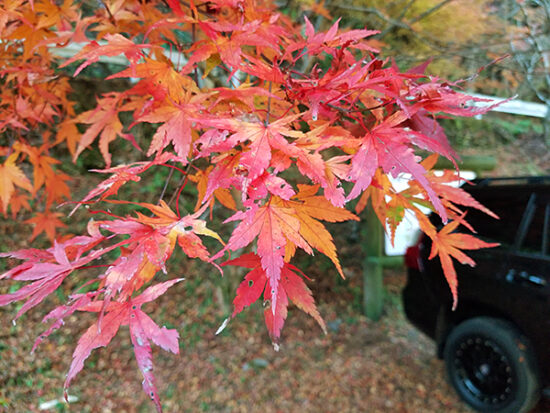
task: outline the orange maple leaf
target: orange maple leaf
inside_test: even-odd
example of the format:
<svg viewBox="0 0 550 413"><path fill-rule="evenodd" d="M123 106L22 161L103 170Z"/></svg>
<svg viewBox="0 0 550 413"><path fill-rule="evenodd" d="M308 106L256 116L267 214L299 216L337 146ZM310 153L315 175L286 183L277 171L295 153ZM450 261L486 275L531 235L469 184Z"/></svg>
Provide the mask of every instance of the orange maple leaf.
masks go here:
<svg viewBox="0 0 550 413"><path fill-rule="evenodd" d="M330 222L340 222L348 220L360 220L357 216L343 208L334 206L331 202L324 197L315 195L320 185L313 186L298 185L300 191L292 200L286 201L276 197L275 203L279 203L287 208L291 208L299 222L299 234L306 240L309 245L325 255L333 262L340 275L344 278L343 272L337 256L336 248L333 242L333 239L327 228L317 220L322 220ZM294 255L291 249L287 254Z"/></svg>
<svg viewBox="0 0 550 413"><path fill-rule="evenodd" d="M51 157L46 155L48 148L48 143L44 144L38 148L24 144L17 143L13 146L18 150L28 155L28 159L32 164L34 168L33 173L33 195L44 185L47 198L46 206L50 206L53 201L60 201L64 198L70 198L70 191L65 181L71 180L69 176L61 172L57 172L52 166L62 163L60 161Z"/></svg>
<svg viewBox="0 0 550 413"><path fill-rule="evenodd" d="M18 149L28 155L28 159L32 164L34 168L33 173L33 188L35 193L38 190L44 185L46 181L54 179L56 174L51 165L57 165L62 162L58 160L46 155L48 146L46 143L39 148L23 144L16 144Z"/></svg>
<svg viewBox="0 0 550 413"><path fill-rule="evenodd" d="M14 153L8 157L4 164L0 166L0 198L2 201L3 212L6 213L10 200L14 191L15 185L20 187L32 193L33 188L29 180L15 163L19 153Z"/></svg>
<svg viewBox="0 0 550 413"><path fill-rule="evenodd" d="M35 216L25 221L25 223L34 224L33 232L29 241L31 241L44 231L52 243L54 241L57 227L66 227L66 225L58 219L63 215L60 213L54 212L48 211L42 212L37 212Z"/></svg>
<svg viewBox="0 0 550 413"><path fill-rule="evenodd" d="M9 207L10 205L12 219L15 219L19 211L23 208L29 211L32 211L28 201L29 198L27 194L19 193L16 189L11 197ZM0 205L2 205L2 210L4 210L3 205L0 199ZM6 212L4 212L4 216L7 216Z"/></svg>
<svg viewBox="0 0 550 413"><path fill-rule="evenodd" d="M454 221L444 226L438 233L427 234L433 239L432 247L429 259L433 258L437 255L439 255L444 274L452 293L453 299L453 311L456 307L457 303L457 289L458 283L455 269L451 257L453 257L463 264L467 264L473 267L476 263L460 250L471 250L483 248L487 248L499 246L499 243L488 243L480 240L471 235L459 233L453 233L460 223L459 221Z"/></svg>
<svg viewBox="0 0 550 413"><path fill-rule="evenodd" d="M145 59L145 63L138 64L108 77L108 79L127 77L136 78L142 78L147 82L151 83L150 89L152 94L158 95L160 90L165 92L173 101L179 103L189 100L191 92L199 91L198 90L192 79L175 71L171 62L157 61L149 59Z"/></svg>
<svg viewBox="0 0 550 413"><path fill-rule="evenodd" d="M197 184L197 189L198 193L197 200L195 207L196 212L204 202L208 184L208 175L212 170L214 166L209 166L206 171L198 170L194 175L190 175L189 179ZM236 203L228 188L218 188L214 190L213 194L215 198L212 198L209 203L212 212L215 200L216 198L222 205L231 210L236 211Z"/></svg>
<svg viewBox="0 0 550 413"><path fill-rule="evenodd" d="M71 119L64 121L58 125L56 137L55 144L59 144L61 142L66 141L67 147L72 156L74 156L76 149L76 145L80 140L81 135L77 128L76 123Z"/></svg>
<svg viewBox="0 0 550 413"><path fill-rule="evenodd" d="M28 9L22 16L26 24L21 24L12 31L5 37L8 39L21 41L23 48L23 60L28 60L37 52L41 54L45 53L45 46L38 47L41 42L52 35L47 29L38 27L40 23L38 15Z"/></svg>
<svg viewBox="0 0 550 413"><path fill-rule="evenodd" d="M59 202L64 199L70 199L70 191L69 186L64 182L72 179L67 174L54 172L54 173L48 176L45 182L46 200L46 205L49 206L54 202Z"/></svg>
<svg viewBox="0 0 550 413"><path fill-rule="evenodd" d="M118 135L135 144L135 142L132 136L123 132L123 126L118 116L119 111L118 107L121 96L115 92L104 96L99 100L96 109L81 113L78 118L77 123L85 123L91 125L81 137L76 151L73 155L73 162L79 156L86 147L90 146L95 139L99 136L99 149L108 167L111 165L111 156L109 152L109 143L116 139Z"/></svg>

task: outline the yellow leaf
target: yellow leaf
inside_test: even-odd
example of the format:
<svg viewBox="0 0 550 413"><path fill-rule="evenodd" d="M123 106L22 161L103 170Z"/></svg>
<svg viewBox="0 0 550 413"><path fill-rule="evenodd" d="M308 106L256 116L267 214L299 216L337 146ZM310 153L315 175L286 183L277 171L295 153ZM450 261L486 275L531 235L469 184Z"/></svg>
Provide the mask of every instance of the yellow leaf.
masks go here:
<svg viewBox="0 0 550 413"><path fill-rule="evenodd" d="M212 69L218 66L221 62L221 60L219 54L212 54L206 61L206 69L203 78L206 78Z"/></svg>

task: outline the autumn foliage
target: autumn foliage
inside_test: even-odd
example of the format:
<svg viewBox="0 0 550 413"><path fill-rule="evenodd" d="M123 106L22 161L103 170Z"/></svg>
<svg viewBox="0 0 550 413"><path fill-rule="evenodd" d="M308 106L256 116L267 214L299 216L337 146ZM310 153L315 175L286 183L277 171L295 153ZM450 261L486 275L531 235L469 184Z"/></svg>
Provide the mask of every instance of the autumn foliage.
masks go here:
<svg viewBox="0 0 550 413"><path fill-rule="evenodd" d="M43 320L51 324L35 343L35 347L75 313L97 313L97 317L77 342L64 388L69 386L94 348L108 345L121 326L128 326L144 389L160 411L161 405L154 382L151 343L178 354L178 331L159 327L141 308L182 280L166 273L166 263L177 248L189 258L211 263L213 271L223 272L227 265L245 267L248 272L236 292L232 317L253 303L262 299L266 325L274 344L278 343L290 302L313 317L325 329L302 272L291 263L297 249L326 255L343 277L333 240L323 223L359 219L344 206L356 199L356 214L370 201L380 220L393 232L409 209L416 215L424 232L433 240L432 256L439 256L456 302L457 282L451 256L463 263L474 264L461 250L490 246L472 236L453 232L459 224L468 226L462 207L473 207L492 214L463 191L446 185L458 179L455 170L439 175L434 172L435 156L425 157L430 152L452 159L456 157L436 119L442 115L472 116L483 111L470 106L472 98L455 90L460 84L447 84L424 74L423 66L402 73L391 61L381 61L369 37L377 32L368 29L341 31L337 20L328 31L317 31L305 16L295 23L269 3L259 0L213 0L202 4L175 0L106 0L89 12L70 0L3 0L0 6L0 136L4 146L0 147L0 197L2 213L15 219L32 214L26 221L34 226L33 239L43 231L53 243L48 249L25 249L1 255L23 261L0 277L22 283L17 291L0 296L0 306L24 300L15 319L40 303L69 277L78 278L83 269L88 274L66 303L50 311ZM75 114L69 79L107 56L124 56L127 64L109 78L129 78L127 90L99 95L94 109ZM84 152L98 148L104 160L103 181L72 203L67 174L63 173L54 154L68 150L75 161ZM168 168L183 179L174 194L161 193L157 204L117 196L125 185L140 181L147 171ZM64 219L84 204L95 212L85 234L58 234ZM119 139L127 140L142 160L130 163L111 156L109 145ZM179 202L184 188L194 187L196 211L183 214ZM410 177L409 189L397 192L388 177L404 174ZM439 214L446 226L437 229L419 208L423 205ZM132 131L141 125L153 131L141 149ZM220 229L209 219L223 209L234 211ZM119 206L134 207L135 213L120 217L113 212ZM59 58L59 50L77 50L72 58ZM212 238L220 246L213 250L204 244L204 237Z"/></svg>

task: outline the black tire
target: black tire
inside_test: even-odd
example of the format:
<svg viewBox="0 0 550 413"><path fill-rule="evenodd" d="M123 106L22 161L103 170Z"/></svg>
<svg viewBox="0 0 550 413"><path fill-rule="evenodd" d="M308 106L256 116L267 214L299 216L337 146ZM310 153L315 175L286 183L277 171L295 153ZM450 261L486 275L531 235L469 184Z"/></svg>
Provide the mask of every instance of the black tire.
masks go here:
<svg viewBox="0 0 550 413"><path fill-rule="evenodd" d="M446 341L444 355L449 381L463 400L471 407L479 412L508 413L524 413L534 407L540 397L540 381L534 353L527 339L510 323L500 319L485 317L478 317L464 321L451 331Z"/></svg>

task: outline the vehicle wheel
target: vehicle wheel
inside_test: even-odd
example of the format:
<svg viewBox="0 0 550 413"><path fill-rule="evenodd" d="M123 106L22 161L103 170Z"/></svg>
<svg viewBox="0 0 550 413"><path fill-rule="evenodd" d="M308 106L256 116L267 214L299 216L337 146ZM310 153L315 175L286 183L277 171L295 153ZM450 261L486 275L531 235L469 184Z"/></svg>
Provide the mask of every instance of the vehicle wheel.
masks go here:
<svg viewBox="0 0 550 413"><path fill-rule="evenodd" d="M500 319L485 317L477 317L463 322L452 330L447 339L444 350L444 358L449 380L461 398L474 409L481 412L516 413L526 412L534 406L540 397L540 382L534 353L528 341L512 324Z"/></svg>

